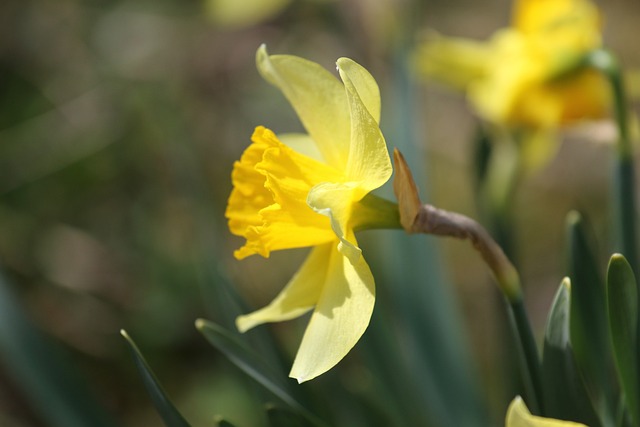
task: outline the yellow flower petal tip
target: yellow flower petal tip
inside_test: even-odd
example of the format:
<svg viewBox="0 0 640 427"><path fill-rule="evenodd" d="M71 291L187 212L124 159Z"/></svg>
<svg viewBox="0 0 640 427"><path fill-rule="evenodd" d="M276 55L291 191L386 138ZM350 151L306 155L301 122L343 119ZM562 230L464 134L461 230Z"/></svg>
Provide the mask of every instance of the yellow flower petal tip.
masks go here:
<svg viewBox="0 0 640 427"><path fill-rule="evenodd" d="M517 396L511 403L507 411L505 427L587 427L586 425L570 421L565 421L535 416L530 413L526 405L521 397Z"/></svg>
<svg viewBox="0 0 640 427"><path fill-rule="evenodd" d="M256 51L256 65L262 76L281 91L295 110L308 134L282 137L262 126L256 128L251 138L251 143L234 166L232 174L233 189L229 198L226 215L231 233L245 238L245 244L233 254L239 259L256 254L266 257L273 251L311 246L311 252L296 274L270 304L261 309L236 318L236 327L243 332L263 323L285 321L313 311L290 374L301 382L314 378L335 366L353 347L367 328L375 300L374 280L355 237L355 230L397 225L397 207L389 202L379 201L368 193L384 184L393 173L384 138L379 128L380 94L375 80L367 70L347 57L336 61L340 79L314 62L291 55L269 55L264 44Z"/></svg>

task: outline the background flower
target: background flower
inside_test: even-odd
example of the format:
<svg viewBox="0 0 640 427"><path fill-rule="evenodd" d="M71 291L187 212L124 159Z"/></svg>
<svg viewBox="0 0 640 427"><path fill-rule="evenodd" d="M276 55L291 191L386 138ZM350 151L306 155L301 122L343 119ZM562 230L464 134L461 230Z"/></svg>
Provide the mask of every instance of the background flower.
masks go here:
<svg viewBox="0 0 640 427"><path fill-rule="evenodd" d="M584 57L601 46L601 17L594 4L586 0L569 0L553 1L519 0L513 4L512 26L497 31L487 42L436 36L422 45L416 55L418 67L425 75L447 83L467 93L469 101L479 116L490 123L518 132L523 142L524 159L531 165L543 164L555 151L555 133L558 127L577 123L586 119L597 119L605 117L609 111L609 87L604 77L595 70L585 68Z"/></svg>

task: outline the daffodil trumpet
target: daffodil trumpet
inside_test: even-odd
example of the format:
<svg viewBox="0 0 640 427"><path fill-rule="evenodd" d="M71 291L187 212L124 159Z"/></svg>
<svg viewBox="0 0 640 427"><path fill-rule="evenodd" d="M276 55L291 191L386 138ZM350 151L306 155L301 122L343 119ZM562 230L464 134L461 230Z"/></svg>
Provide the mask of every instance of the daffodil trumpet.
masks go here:
<svg viewBox="0 0 640 427"><path fill-rule="evenodd" d="M266 257L273 251L295 248L312 247L310 253L298 271L273 301L264 308L237 318L236 325L241 333L263 323L289 320L313 311L289 375L301 382L312 379L332 368L353 348L369 324L375 300L374 279L358 245L355 232L363 229L400 227L397 205L369 194L390 179L392 170L385 140L379 127L380 107L379 89L371 73L347 57L338 59L337 66L341 81L318 64L295 56L269 55L263 45L256 53L257 67L262 76L281 91L295 110L307 132L303 135L279 134L261 126L254 131L251 144L235 164L232 174L233 187L226 212L231 232L246 239L245 244L233 254L238 260L256 254Z"/></svg>

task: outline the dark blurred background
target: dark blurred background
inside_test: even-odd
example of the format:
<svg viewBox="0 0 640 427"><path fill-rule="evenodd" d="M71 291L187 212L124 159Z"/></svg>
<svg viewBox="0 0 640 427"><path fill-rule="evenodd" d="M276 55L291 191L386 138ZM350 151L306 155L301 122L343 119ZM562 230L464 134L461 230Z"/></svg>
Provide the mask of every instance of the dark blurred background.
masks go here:
<svg viewBox="0 0 640 427"><path fill-rule="evenodd" d="M302 129L282 95L260 78L253 63L257 46L266 42L271 53L289 53L309 58L333 70L336 58L348 55L369 69L382 87L383 128L399 112L387 107L398 40L411 40L428 27L448 35L485 38L509 21L510 2L503 0L476 2L467 0L410 2L397 0L292 1L258 22L232 26L219 22L213 14L215 0L157 1L3 0L0 4L0 265L19 304L39 329L50 335L102 403L124 426L159 425L119 331L123 327L134 337L173 399L195 425L212 425L213 414L226 413L240 425L256 425L255 415L242 409L247 400L256 399L228 363L208 345L192 325L198 316L224 321L214 290L220 280L227 280L255 309L268 302L295 270L304 253L276 254L270 259L233 260L232 253L242 242L227 232L224 213L233 161L238 159L256 125L263 124L278 132ZM549 166L524 180L515 197L517 258L527 287L528 307L539 331L552 297L563 274L563 227L565 213L574 206L588 213L606 261L609 241L610 123L600 123L568 132L557 158ZM476 217L471 152L475 121L462 96L435 85L422 85L420 94L424 155L411 164L425 169L430 203ZM486 384L498 381L494 359L499 336L488 328L502 316L500 303L477 257L464 243L448 242L439 245L469 332L472 351ZM612 0L599 3L605 16L605 41L630 69L640 66L640 52L637 48L640 3L629 0ZM0 363L0 425L48 426L7 363ZM296 338L288 347L295 352ZM387 136L390 147L398 145Z"/></svg>

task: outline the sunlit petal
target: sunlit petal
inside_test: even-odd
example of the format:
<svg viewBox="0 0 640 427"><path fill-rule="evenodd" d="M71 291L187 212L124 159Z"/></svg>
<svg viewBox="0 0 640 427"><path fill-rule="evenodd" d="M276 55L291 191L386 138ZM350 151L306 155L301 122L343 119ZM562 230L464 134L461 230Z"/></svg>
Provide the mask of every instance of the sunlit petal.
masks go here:
<svg viewBox="0 0 640 427"><path fill-rule="evenodd" d="M336 77L318 64L295 56L285 55L269 55L264 44L257 52L256 59L258 68L265 79L280 89L295 110L306 129L317 145L327 163L340 170L345 170L349 153L350 129L349 109L346 99L344 87Z"/></svg>
<svg viewBox="0 0 640 427"><path fill-rule="evenodd" d="M268 322L277 322L292 319L305 313L314 307L318 301L325 282L333 244L325 244L314 248L296 274L274 300L268 306L249 314L240 316L235 320L239 331L244 332L260 324Z"/></svg>
<svg viewBox="0 0 640 427"><path fill-rule="evenodd" d="M377 124L380 119L381 106L380 91L376 81L370 73L365 68L348 58L340 58L337 62L338 69L342 71L341 76L344 82L343 74L347 76L354 91L358 94L361 101ZM347 88L348 92L351 89Z"/></svg>
<svg viewBox="0 0 640 427"><path fill-rule="evenodd" d="M486 75L487 62L491 62L493 50L489 43L462 38L444 37L437 35L433 35L419 46L414 59L418 70L426 75L435 77L439 80L459 90L466 90L470 83Z"/></svg>
<svg viewBox="0 0 640 427"><path fill-rule="evenodd" d="M322 154L314 140L307 134L297 133L278 133L278 137L280 141L295 151L320 162L324 161Z"/></svg>
<svg viewBox="0 0 640 427"><path fill-rule="evenodd" d="M329 218L331 223L331 226L335 234L340 240L338 247L339 251L344 255L348 257L351 262L356 262L361 255L361 251L358 247L351 229L350 219L354 202L354 197L358 192L357 186L353 183L325 183L315 186L309 193L307 199L308 205L315 211Z"/></svg>
<svg viewBox="0 0 640 427"><path fill-rule="evenodd" d="M375 301L375 290L373 276L362 256L355 265L348 262L345 257L332 247L328 274L317 305L306 330L291 371L290 376L301 382L312 379L332 368L349 352L360 338L369 324Z"/></svg>
<svg viewBox="0 0 640 427"><path fill-rule="evenodd" d="M367 193L383 185L390 177L392 173L392 167L385 140L376 120L370 113L357 90L364 85L363 71L360 66L348 58L340 58L338 62L338 68L346 90L351 117L351 141L348 162L346 170L347 177L351 181L360 181L359 187L362 192L358 199L362 197ZM364 92L371 103L373 88ZM354 83L352 76L357 80L358 87Z"/></svg>

